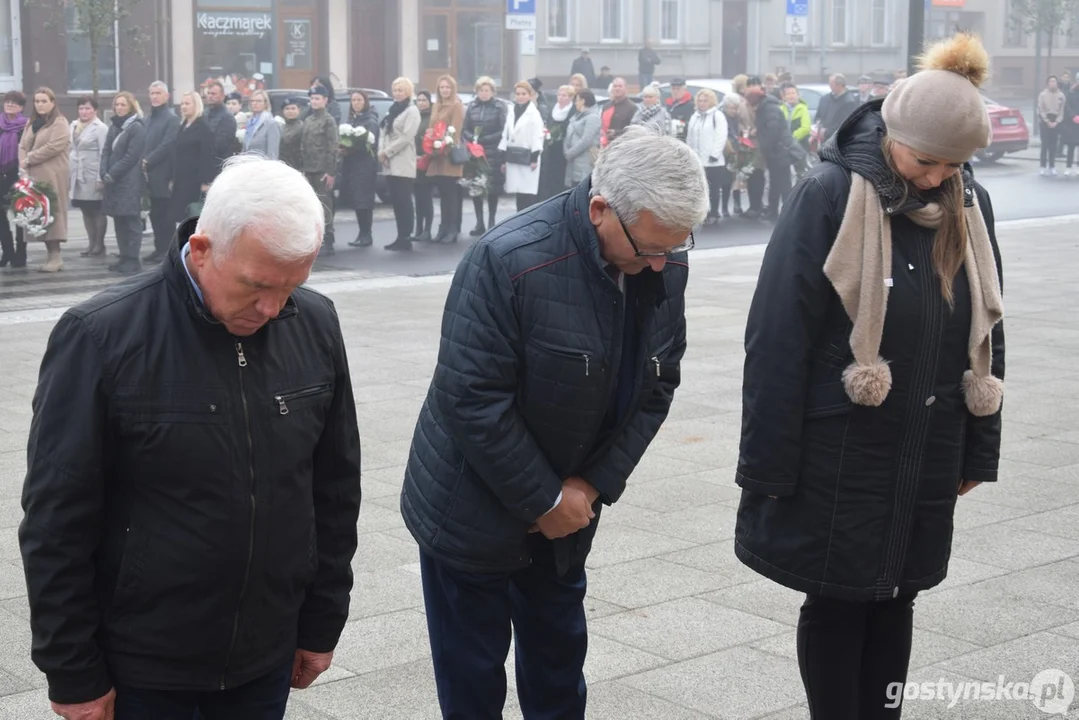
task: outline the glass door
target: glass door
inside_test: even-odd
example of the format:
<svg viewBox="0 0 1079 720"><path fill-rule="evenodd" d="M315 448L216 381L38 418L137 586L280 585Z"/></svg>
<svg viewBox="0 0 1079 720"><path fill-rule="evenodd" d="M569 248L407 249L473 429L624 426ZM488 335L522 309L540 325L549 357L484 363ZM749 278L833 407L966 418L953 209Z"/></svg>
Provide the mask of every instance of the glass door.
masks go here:
<svg viewBox="0 0 1079 720"><path fill-rule="evenodd" d="M19 4L19 0L0 0L0 93L22 88L22 72Z"/></svg>
<svg viewBox="0 0 1079 720"><path fill-rule="evenodd" d="M442 75L455 75L454 58L454 50L451 40L453 36L454 16L452 12L424 9L421 24L420 51L421 55L421 87L416 89L429 89L434 96L437 78Z"/></svg>
<svg viewBox="0 0 1079 720"><path fill-rule="evenodd" d="M503 28L504 20L501 12L459 12L456 18L457 80L461 90L471 92L478 77L488 76L493 79L498 87L504 89L507 85L508 77L503 77L506 66L503 60Z"/></svg>

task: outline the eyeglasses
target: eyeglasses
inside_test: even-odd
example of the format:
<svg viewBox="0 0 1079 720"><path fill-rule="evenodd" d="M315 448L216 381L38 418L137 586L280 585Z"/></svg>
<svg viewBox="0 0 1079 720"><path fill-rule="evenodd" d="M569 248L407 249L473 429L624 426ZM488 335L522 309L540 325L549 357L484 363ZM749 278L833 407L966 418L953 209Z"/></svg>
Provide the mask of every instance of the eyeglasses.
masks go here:
<svg viewBox="0 0 1079 720"><path fill-rule="evenodd" d="M680 245L667 251L651 252L642 252L625 224L613 208L609 208L612 213L618 220L626 237L634 251L636 257L666 257L693 249L695 246L695 237L691 230L689 237Z"/></svg>

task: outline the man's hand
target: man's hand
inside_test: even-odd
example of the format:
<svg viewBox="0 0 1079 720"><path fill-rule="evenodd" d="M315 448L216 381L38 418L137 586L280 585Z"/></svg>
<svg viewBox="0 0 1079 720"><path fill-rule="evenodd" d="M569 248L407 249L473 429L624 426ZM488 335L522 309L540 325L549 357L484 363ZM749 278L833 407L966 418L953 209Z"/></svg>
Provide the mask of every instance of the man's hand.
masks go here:
<svg viewBox="0 0 1079 720"><path fill-rule="evenodd" d="M52 711L66 720L115 720L115 690L111 690L102 697L90 702L74 704L65 704L51 703Z"/></svg>
<svg viewBox="0 0 1079 720"><path fill-rule="evenodd" d="M584 481L579 478L570 478L563 482L562 499L558 506L536 521L535 528L549 539L557 539L574 533L588 526L595 515L591 507L598 492ZM582 484L591 489L591 494L581 488Z"/></svg>
<svg viewBox="0 0 1079 720"><path fill-rule="evenodd" d="M324 672L329 668L332 662L333 652L325 653L315 653L304 650L298 649L295 654L292 674L291 687L299 689L306 689Z"/></svg>
<svg viewBox="0 0 1079 720"><path fill-rule="evenodd" d="M970 481L962 480L958 492L959 496L963 496L976 487L982 483L975 481Z"/></svg>
<svg viewBox="0 0 1079 720"><path fill-rule="evenodd" d="M594 504L599 497L599 491L595 489L592 485L582 478L578 476L572 476L563 481L563 490L568 486L579 490L585 494L590 506Z"/></svg>
<svg viewBox="0 0 1079 720"><path fill-rule="evenodd" d="M324 174L322 179L328 189L332 190L334 187L334 177L328 174Z"/></svg>

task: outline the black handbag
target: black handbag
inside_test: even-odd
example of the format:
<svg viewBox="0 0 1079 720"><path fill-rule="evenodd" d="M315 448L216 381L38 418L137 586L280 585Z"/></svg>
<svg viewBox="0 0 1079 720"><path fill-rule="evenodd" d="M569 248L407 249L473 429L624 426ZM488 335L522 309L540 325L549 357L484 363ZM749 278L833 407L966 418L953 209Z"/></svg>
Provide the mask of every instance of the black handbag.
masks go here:
<svg viewBox="0 0 1079 720"><path fill-rule="evenodd" d="M531 155L531 151L526 147L510 146L505 150L505 161L507 164L524 165L532 165Z"/></svg>
<svg viewBox="0 0 1079 720"><path fill-rule="evenodd" d="M449 158L452 165L464 165L468 163L471 157L469 150L466 146L453 146L450 151Z"/></svg>

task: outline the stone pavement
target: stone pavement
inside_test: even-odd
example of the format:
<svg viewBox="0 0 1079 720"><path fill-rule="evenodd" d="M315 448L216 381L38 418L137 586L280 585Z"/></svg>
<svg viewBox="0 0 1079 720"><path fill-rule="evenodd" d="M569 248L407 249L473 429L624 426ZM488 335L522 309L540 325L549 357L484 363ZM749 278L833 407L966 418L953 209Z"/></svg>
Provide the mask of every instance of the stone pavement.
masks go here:
<svg viewBox="0 0 1079 720"><path fill-rule="evenodd" d="M590 717L627 720L710 718L808 718L794 651L799 596L757 576L735 560L731 540L738 491L733 481L738 439L743 326L762 251L761 246L701 251L693 256L689 297L689 351L671 417L636 472L621 502L606 513L589 563ZM1039 671L1057 667L1079 680L1079 328L1073 312L1079 301L1075 278L1079 257L1074 218L1011 224L1001 232L1005 263L1008 363L1002 474L998 485L981 487L959 500L952 566L947 581L918 600L911 682L1029 682ZM331 670L310 690L294 693L288 717L294 720L426 719L438 717L414 543L404 529L398 511L398 493L415 419L436 357L440 317L447 277L318 283L338 303L348 343L363 436L364 494L352 611ZM50 719L43 678L32 665L25 593L16 536L30 406L40 356L57 311L16 315L0 311L0 715L4 720ZM908 701L904 718L1036 719L1044 714L1030 702L961 700L951 709L942 701ZM518 718L511 661L506 716Z"/></svg>

